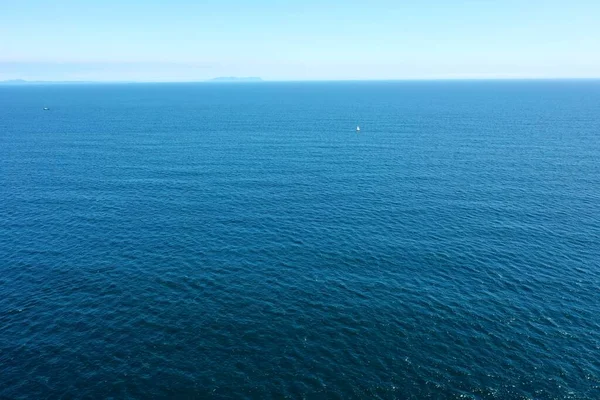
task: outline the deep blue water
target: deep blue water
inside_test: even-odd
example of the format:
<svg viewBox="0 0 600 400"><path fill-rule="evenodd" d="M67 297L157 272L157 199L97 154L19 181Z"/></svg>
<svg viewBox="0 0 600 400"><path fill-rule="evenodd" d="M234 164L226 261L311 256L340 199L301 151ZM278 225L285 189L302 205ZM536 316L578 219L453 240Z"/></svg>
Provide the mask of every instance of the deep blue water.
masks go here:
<svg viewBox="0 0 600 400"><path fill-rule="evenodd" d="M263 398L446 398L505 399L600 398L600 81L462 82L56 85L0 86L0 398Z"/></svg>

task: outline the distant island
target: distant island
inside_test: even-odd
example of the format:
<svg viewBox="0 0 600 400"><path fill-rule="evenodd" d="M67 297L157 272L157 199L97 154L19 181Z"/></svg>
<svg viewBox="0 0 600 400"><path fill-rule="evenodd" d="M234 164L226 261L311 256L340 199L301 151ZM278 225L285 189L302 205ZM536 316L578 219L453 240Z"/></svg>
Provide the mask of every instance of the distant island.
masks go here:
<svg viewBox="0 0 600 400"><path fill-rule="evenodd" d="M16 85L39 84L92 84L115 83L170 83L168 82L147 82L139 81L141 82L129 81L50 81L30 81L22 79L15 79L11 80L0 80L0 85ZM189 81L188 83L200 82L217 83L243 83L264 82L262 78L258 77L217 77L204 81ZM187 83L185 82L172 82L175 83Z"/></svg>
<svg viewBox="0 0 600 400"><path fill-rule="evenodd" d="M263 80L259 77L218 77L208 80L208 82L263 82Z"/></svg>
<svg viewBox="0 0 600 400"><path fill-rule="evenodd" d="M39 84L83 84L100 83L102 82L84 81L31 81L20 79L16 79L12 80L6 80L0 81L0 85L18 85Z"/></svg>
<svg viewBox="0 0 600 400"><path fill-rule="evenodd" d="M19 85L24 84L31 83L31 82L21 79L15 79L11 80L8 80L0 81L0 84L13 85Z"/></svg>

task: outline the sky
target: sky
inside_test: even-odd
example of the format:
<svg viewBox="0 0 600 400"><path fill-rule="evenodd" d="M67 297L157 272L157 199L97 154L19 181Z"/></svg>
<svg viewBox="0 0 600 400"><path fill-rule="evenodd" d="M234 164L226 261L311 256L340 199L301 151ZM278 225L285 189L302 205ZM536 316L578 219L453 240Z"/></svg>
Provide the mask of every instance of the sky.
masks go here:
<svg viewBox="0 0 600 400"><path fill-rule="evenodd" d="M429 79L484 78L600 78L600 0L594 0L362 0L169 0L0 0L0 79L115 81L196 81L222 76L256 76L271 80Z"/></svg>

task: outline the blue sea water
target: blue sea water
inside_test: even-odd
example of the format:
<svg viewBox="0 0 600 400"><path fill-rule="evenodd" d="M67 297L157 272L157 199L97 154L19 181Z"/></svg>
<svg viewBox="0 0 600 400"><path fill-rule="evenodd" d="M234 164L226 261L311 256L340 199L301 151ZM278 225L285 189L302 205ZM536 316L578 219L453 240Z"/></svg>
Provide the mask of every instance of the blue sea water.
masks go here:
<svg viewBox="0 0 600 400"><path fill-rule="evenodd" d="M600 81L452 82L44 85L0 86L0 398L346 398L600 399Z"/></svg>

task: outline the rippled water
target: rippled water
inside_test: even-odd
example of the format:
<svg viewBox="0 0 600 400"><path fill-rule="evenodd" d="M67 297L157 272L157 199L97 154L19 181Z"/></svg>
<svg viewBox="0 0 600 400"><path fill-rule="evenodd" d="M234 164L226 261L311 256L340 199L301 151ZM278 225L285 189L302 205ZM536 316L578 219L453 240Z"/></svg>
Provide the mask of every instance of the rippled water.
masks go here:
<svg viewBox="0 0 600 400"><path fill-rule="evenodd" d="M600 398L600 81L558 82L465 82L92 85L0 87L0 398L114 397L319 398Z"/></svg>

